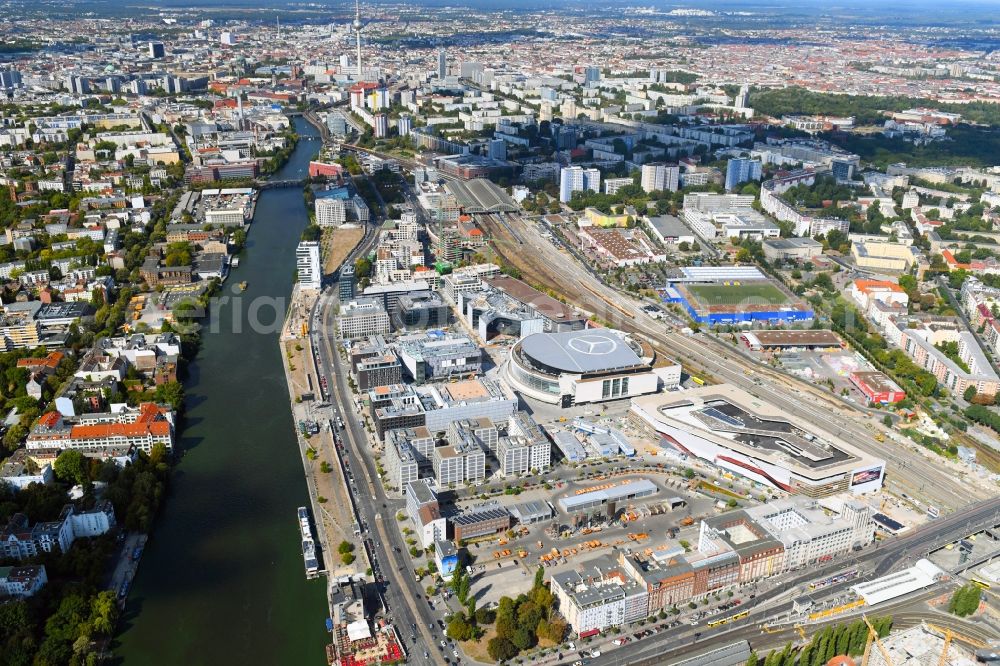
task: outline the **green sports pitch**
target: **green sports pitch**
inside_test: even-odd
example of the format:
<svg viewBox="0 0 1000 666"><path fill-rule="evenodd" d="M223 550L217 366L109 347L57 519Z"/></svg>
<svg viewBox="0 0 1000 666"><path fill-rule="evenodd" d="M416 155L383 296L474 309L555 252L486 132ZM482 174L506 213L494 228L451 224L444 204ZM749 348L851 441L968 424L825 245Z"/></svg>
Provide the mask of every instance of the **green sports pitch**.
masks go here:
<svg viewBox="0 0 1000 666"><path fill-rule="evenodd" d="M772 284L764 283L734 283L727 284L722 283L714 284L690 284L685 287L698 301L707 306L751 304L760 305L782 305L788 303L789 299L782 291Z"/></svg>

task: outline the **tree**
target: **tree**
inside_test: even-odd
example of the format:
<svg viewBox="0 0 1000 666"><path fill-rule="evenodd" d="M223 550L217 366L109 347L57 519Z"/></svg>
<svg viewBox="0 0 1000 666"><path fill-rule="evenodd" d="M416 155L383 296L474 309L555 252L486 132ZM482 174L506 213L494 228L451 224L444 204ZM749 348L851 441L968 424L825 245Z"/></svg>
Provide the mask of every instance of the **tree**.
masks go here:
<svg viewBox="0 0 1000 666"><path fill-rule="evenodd" d="M536 571L533 584L533 588L537 589L544 586L544 569L540 565Z"/></svg>
<svg viewBox="0 0 1000 666"><path fill-rule="evenodd" d="M508 639L504 638L498 636L490 640L487 645L487 652L492 659L498 662L506 661L514 658L519 652L518 647Z"/></svg>
<svg viewBox="0 0 1000 666"><path fill-rule="evenodd" d="M565 621L558 617L554 617L548 621L548 639L556 643L560 643L563 639L566 633L568 626Z"/></svg>
<svg viewBox="0 0 1000 666"><path fill-rule="evenodd" d="M182 383L175 381L170 381L156 387L154 394L154 400L158 403L167 404L175 411L181 411L183 407L184 397L184 389Z"/></svg>
<svg viewBox="0 0 1000 666"><path fill-rule="evenodd" d="M62 481L77 484L85 484L89 482L89 463L85 456L77 450L69 449L60 453L53 466L53 470L57 478Z"/></svg>
<svg viewBox="0 0 1000 666"><path fill-rule="evenodd" d="M966 388L963 394L963 399L968 402L972 402L975 397L977 393L975 385L971 385Z"/></svg>
<svg viewBox="0 0 1000 666"><path fill-rule="evenodd" d="M812 287L820 289L824 291L834 291L834 286L830 274L826 272L822 272L816 275L812 283Z"/></svg>
<svg viewBox="0 0 1000 666"><path fill-rule="evenodd" d="M457 641L464 641L469 640L474 637L474 628L466 619L464 615L460 612L455 615L448 623L446 631L448 637Z"/></svg>
<svg viewBox="0 0 1000 666"><path fill-rule="evenodd" d="M338 549L338 554L344 555L350 553L354 550L354 545L348 541L344 540L339 544Z"/></svg>
<svg viewBox="0 0 1000 666"><path fill-rule="evenodd" d="M476 604L476 600L475 596L470 596L466 605L466 611L470 621L473 622L475 621L476 613L477 609ZM433 562L429 563L433 565Z"/></svg>
<svg viewBox="0 0 1000 666"><path fill-rule="evenodd" d="M90 622L91 626L96 633L109 636L113 633L118 616L119 608L113 591L103 591L93 598L91 605L91 613Z"/></svg>
<svg viewBox="0 0 1000 666"><path fill-rule="evenodd" d="M515 646L521 650L526 650L532 648L537 642L535 632L524 627L519 627L514 633L511 640Z"/></svg>
<svg viewBox="0 0 1000 666"><path fill-rule="evenodd" d="M954 592L949 602L948 611L951 613L960 617L967 617L975 613L978 609L981 598L981 589L977 586L970 583L959 588Z"/></svg>

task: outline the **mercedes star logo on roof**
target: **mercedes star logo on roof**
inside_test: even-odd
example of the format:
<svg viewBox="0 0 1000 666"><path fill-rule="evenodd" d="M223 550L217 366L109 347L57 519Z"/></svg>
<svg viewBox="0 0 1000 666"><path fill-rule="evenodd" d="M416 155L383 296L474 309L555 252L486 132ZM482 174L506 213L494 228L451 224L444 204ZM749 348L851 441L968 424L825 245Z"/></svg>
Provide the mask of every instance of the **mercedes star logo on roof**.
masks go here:
<svg viewBox="0 0 1000 666"><path fill-rule="evenodd" d="M604 335L589 334L576 337L569 341L568 346L579 353L591 355L601 355L610 353L616 349L618 343L613 339Z"/></svg>

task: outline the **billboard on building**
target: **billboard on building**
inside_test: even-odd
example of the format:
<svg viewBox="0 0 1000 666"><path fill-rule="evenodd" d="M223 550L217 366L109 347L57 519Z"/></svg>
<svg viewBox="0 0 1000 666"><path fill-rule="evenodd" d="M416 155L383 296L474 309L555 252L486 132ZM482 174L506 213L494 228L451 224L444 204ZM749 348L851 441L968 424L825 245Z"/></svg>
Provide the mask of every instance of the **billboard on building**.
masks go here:
<svg viewBox="0 0 1000 666"><path fill-rule="evenodd" d="M882 467L880 466L854 473L851 482L851 487L856 486L871 482L876 481L880 478L882 471Z"/></svg>

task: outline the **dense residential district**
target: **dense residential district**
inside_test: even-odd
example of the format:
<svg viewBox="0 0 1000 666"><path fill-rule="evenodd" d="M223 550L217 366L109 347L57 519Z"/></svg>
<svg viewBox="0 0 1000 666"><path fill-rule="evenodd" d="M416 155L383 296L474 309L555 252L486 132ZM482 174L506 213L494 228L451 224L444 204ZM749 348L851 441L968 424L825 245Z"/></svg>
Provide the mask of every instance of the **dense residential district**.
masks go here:
<svg viewBox="0 0 1000 666"><path fill-rule="evenodd" d="M173 10L105 3L8 3L0 28L0 665L169 664L681 664L687 666L901 666L1000 663L1000 411L1000 60L986 5L939 6L940 23L918 8L805 10L696 3L683 7L545 9L228 3Z"/></svg>

